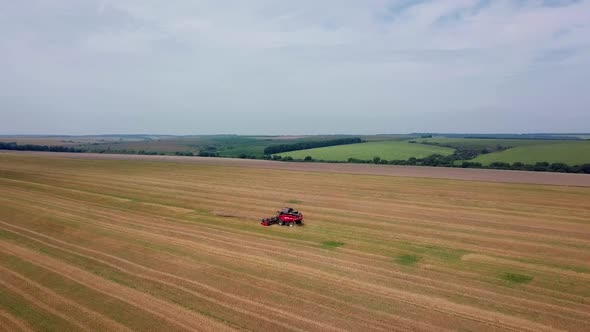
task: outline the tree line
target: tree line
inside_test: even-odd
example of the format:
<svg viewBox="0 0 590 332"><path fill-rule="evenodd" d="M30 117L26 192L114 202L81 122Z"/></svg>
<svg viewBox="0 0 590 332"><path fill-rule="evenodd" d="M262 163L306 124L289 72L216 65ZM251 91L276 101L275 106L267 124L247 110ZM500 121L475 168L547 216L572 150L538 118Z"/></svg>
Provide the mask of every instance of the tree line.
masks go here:
<svg viewBox="0 0 590 332"><path fill-rule="evenodd" d="M346 161L334 161L318 160L308 156L303 159L295 159L289 156L283 157L277 155L271 156L264 156L264 159L269 159L278 161L297 162L316 162L339 163L375 164L388 165L419 166L442 167L465 168L494 169L530 171L557 172L568 173L579 173L590 174L590 164L576 165L572 166L562 163L558 163L538 162L534 164L527 164L520 162L516 162L511 164L503 162L494 162L488 165L484 165L478 162L464 161L456 164L455 160L462 160L454 156L446 156L435 154L424 158L418 158L412 157L406 160L390 160L382 159L377 155L370 160L366 160L354 158L350 158ZM254 156L249 158L256 159Z"/></svg>
<svg viewBox="0 0 590 332"><path fill-rule="evenodd" d="M40 145L26 144L20 145L15 142L0 142L0 150L7 150L30 151L38 151L61 152L71 152L75 153L86 152L86 150L78 148L62 146L54 146Z"/></svg>
<svg viewBox="0 0 590 332"><path fill-rule="evenodd" d="M353 158L348 159L348 163L367 163L397 165L420 166L445 167L472 168L530 171L573 173L579 173L590 174L590 164L575 165L571 166L564 163L560 163L538 162L534 164L526 164L522 162L515 162L511 164L504 162L495 162L485 165L478 162L464 161L456 164L451 156L444 156L435 154L424 158L416 158L412 157L407 160L384 160L377 156L370 160L361 160Z"/></svg>
<svg viewBox="0 0 590 332"><path fill-rule="evenodd" d="M300 142L288 144L282 144L269 146L264 149L264 154L269 155L286 152L309 149L323 147L351 144L361 143L364 141L360 138L342 138L338 139L321 141L312 141Z"/></svg>
<svg viewBox="0 0 590 332"><path fill-rule="evenodd" d="M412 157L406 160L392 160L388 161L377 156L370 160L364 160L353 158L347 159L347 163L378 164L444 167L475 168L532 171L578 173L590 174L590 164L575 165L571 166L564 163L560 163L538 162L534 164L527 164L520 162L509 163L503 162L493 162L488 165L484 165L478 162L474 162L467 160L486 152L479 150L462 147L458 147L452 155L445 156L437 154L434 154L424 158L418 158ZM79 153L85 152L152 155L163 154L151 151L119 150L115 151L105 150L90 150L83 148L26 144L20 145L15 142L0 142L0 150L37 151L62 152ZM333 161L315 160L310 155L302 159L294 159L290 156L284 157L267 154L263 156L247 155L243 154L238 158L256 159L258 158L270 160L301 162L327 162L336 163ZM202 151L197 155L202 156L220 156L215 152L210 152ZM188 156L194 156L193 152L175 152L175 155ZM340 139L331 141L342 141ZM353 140L361 140L357 138Z"/></svg>

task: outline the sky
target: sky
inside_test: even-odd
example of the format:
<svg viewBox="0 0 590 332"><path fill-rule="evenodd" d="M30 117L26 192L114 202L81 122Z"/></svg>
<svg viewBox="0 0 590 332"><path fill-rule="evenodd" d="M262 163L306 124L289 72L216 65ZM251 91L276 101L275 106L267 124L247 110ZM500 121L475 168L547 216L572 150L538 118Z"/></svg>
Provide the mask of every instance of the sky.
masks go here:
<svg viewBox="0 0 590 332"><path fill-rule="evenodd" d="M272 134L366 134L428 132L491 133L590 132L590 0L288 0L183 0L167 1L145 0L0 0L0 134Z"/></svg>

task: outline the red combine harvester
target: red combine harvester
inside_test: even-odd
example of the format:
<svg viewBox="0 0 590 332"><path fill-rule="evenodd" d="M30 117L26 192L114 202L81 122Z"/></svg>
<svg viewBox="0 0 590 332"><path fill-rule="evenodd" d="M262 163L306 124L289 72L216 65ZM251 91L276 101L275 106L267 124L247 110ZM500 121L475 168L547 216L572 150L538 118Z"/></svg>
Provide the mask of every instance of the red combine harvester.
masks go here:
<svg viewBox="0 0 590 332"><path fill-rule="evenodd" d="M278 224L282 226L285 225L292 227L296 225L303 225L303 214L291 208L286 207L277 212L277 214L275 217L267 218L262 219L261 224L264 226L270 226L274 224Z"/></svg>

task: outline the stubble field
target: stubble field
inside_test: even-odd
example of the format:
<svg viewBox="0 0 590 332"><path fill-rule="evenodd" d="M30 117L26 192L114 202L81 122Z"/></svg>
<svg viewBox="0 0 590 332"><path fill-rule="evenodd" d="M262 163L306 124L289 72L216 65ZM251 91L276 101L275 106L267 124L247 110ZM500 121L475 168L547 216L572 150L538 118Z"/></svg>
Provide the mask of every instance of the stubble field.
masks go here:
<svg viewBox="0 0 590 332"><path fill-rule="evenodd" d="M522 331L587 330L590 312L590 188L484 182L187 164L134 160L88 160L6 153L0 155L0 330L194 330L319 331L464 330L518 330ZM293 206L305 213L305 227L261 227L258 221L283 206Z"/></svg>

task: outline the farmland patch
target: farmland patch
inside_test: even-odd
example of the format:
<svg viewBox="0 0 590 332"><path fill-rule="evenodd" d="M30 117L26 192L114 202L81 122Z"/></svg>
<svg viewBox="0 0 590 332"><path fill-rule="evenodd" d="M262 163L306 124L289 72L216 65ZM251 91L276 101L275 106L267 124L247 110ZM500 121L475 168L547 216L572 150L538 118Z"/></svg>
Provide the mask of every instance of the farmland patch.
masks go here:
<svg viewBox="0 0 590 332"><path fill-rule="evenodd" d="M71 158L0 154L0 268L10 273L0 286L0 322L20 322L41 330L83 330L101 330L101 324L119 324L130 329L190 330L205 326L205 330L241 329L256 330L344 330L383 331L395 326L401 329L430 331L443 329L544 331L550 328L581 331L590 317L589 251L590 213L587 206L590 188L534 185L336 173L233 166L147 162L139 160L80 160ZM305 227L261 227L260 219L289 204L302 204ZM29 297L37 287L44 298ZM76 310L69 310L65 303L76 303ZM283 309L286 302L298 311Z"/></svg>
<svg viewBox="0 0 590 332"><path fill-rule="evenodd" d="M501 278L510 282L520 284L524 284L528 283L533 280L533 277L528 275L516 273L507 273L509 272L502 274Z"/></svg>
<svg viewBox="0 0 590 332"><path fill-rule="evenodd" d="M405 254L406 255L401 255L397 257L395 261L400 264L405 265L413 265L417 263L421 260L421 257L417 255Z"/></svg>

